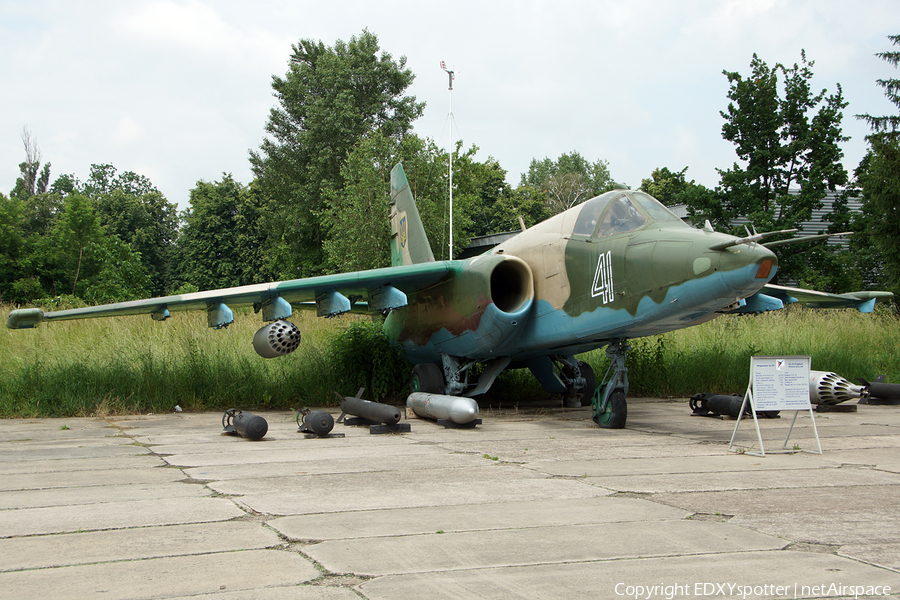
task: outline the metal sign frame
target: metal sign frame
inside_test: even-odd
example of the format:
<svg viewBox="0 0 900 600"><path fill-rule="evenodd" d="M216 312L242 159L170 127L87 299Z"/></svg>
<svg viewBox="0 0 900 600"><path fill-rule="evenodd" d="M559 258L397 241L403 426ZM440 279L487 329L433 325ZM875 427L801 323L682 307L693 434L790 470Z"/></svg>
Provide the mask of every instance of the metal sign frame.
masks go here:
<svg viewBox="0 0 900 600"><path fill-rule="evenodd" d="M793 453L801 451L822 455L822 449L809 396L810 356L752 356L750 380L729 445L728 450L762 457L766 456L756 411L794 411L794 417L781 450L770 450L769 453ZM810 415L817 444L818 451L786 448L798 416L801 410L808 410ZM760 450L758 452L745 448L737 449L733 444L748 401L751 409Z"/></svg>

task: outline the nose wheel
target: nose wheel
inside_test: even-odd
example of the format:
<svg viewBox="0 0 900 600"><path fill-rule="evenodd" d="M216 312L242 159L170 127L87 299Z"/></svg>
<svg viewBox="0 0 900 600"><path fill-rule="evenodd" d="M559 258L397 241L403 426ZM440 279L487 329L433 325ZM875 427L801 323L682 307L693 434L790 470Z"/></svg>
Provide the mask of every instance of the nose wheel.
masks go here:
<svg viewBox="0 0 900 600"><path fill-rule="evenodd" d="M602 382L597 388L592 399L592 418L601 428L620 429L625 427L627 412L626 398L628 390L627 368L625 362L627 352L630 348L624 340L612 340L605 351L610 359L610 366Z"/></svg>
<svg viewBox="0 0 900 600"><path fill-rule="evenodd" d="M593 420L602 428L619 429L624 428L627 416L627 410L626 397L624 392L620 387L612 391L607 400L606 405L602 408L592 406L593 414Z"/></svg>

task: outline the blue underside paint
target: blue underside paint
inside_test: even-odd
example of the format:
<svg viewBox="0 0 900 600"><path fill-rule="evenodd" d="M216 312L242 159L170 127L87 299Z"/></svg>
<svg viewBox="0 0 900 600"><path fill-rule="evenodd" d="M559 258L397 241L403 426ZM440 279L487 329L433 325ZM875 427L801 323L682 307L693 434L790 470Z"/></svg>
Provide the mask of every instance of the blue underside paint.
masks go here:
<svg viewBox="0 0 900 600"><path fill-rule="evenodd" d="M573 317L562 310L554 310L545 300L536 300L530 310L531 318L525 319L524 315L506 319L507 323L516 320L525 326L518 335L508 337L500 344L484 344L496 315L483 320L478 329L455 336L445 329L441 329L423 346L404 344L403 351L411 362L440 362L440 353L480 360L501 356L511 356L515 362L553 354L574 355L605 346L610 339L623 338L630 339L663 333L705 321L724 307L742 297L754 294L766 281L755 277L758 265L750 265L744 268L689 281L669 288L663 300L658 303L646 296L641 299L634 315L623 309L602 306L593 311Z"/></svg>
<svg viewBox="0 0 900 600"><path fill-rule="evenodd" d="M527 301L515 312L503 312L493 303L488 304L480 320L478 328L464 331L459 335L454 335L444 327L432 335L427 344L418 346L410 342L404 342L401 347L407 359L414 364L425 362L441 363L440 354L483 360L514 354L520 345L519 338L526 329L529 315L532 311L533 301Z"/></svg>
<svg viewBox="0 0 900 600"><path fill-rule="evenodd" d="M869 313L873 312L876 301L877 299L873 298L867 301L862 302L855 307L862 313Z"/></svg>
<svg viewBox="0 0 900 600"><path fill-rule="evenodd" d="M760 293L756 293L743 301L741 307L730 312L733 313L760 313L772 310L779 310L784 308L784 303L780 299Z"/></svg>

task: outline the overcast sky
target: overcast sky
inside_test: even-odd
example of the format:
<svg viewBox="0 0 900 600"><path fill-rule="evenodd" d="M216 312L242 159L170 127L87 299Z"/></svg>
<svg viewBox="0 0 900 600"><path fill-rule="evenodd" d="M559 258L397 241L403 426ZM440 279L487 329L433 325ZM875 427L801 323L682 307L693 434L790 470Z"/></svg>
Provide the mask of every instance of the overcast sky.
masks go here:
<svg viewBox="0 0 900 600"><path fill-rule="evenodd" d="M657 167L688 168L688 177L711 188L719 182L715 168L728 168L736 160L733 145L720 138L728 85L722 69L748 74L753 52L769 64L799 62L801 49L815 62L813 88L834 91L839 83L849 104L844 115L845 167L852 170L864 154L867 127L852 116L859 113L888 114L896 112L874 80L900 74L873 53L892 49L886 35L900 34L900 4L895 0L729 0L689 1L638 0L540 1L510 0L399 1L283 0L134 0L128 1L0 0L0 192L12 190L24 155L21 130L27 126L45 161L52 163L51 181L63 173L87 179L91 163L106 163L147 176L172 201L186 208L190 190L198 180L215 181L225 172L246 184L252 179L247 152L259 146L273 101L270 76L285 74L292 43L308 37L330 45L369 29L395 59L404 55L416 78L408 92L428 104L414 131L446 147L450 139L448 77L439 67L443 59L457 74L453 92L453 136L480 147L479 159L495 156L515 186L531 160L577 150L590 161L607 160L614 179L635 187Z"/></svg>

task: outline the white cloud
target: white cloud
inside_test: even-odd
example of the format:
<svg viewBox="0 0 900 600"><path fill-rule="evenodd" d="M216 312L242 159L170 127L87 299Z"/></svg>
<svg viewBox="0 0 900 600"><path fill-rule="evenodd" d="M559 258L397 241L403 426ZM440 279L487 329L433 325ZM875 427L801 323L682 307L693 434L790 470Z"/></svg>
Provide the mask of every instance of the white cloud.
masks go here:
<svg viewBox="0 0 900 600"><path fill-rule="evenodd" d="M196 60L195 53L215 58L223 69L234 68L248 63L255 66L275 60L284 64L289 48L290 39L275 34L270 30L248 25L245 20L222 9L228 5L191 0L187 2L175 2L171 0L153 0L145 3L123 5L125 9L113 18L113 28L134 43L144 44L158 51L164 48L181 55L188 61ZM246 11L252 11L252 5L246 4Z"/></svg>
<svg viewBox="0 0 900 600"><path fill-rule="evenodd" d="M840 82L851 105L845 111L844 132L854 137L844 164L855 167L863 153L865 129L851 115L892 110L873 80L895 75L891 67L871 54L889 48L885 35L896 33L897 0L875 0L854 4L837 0L637 0L627 3L610 0L573 0L560 4L503 0L459 0L451 6L413 0L315 2L311 0L145 0L74 3L57 0L8 0L0 3L0 100L0 191L12 189L22 157L20 131L28 124L56 174L73 173L86 178L90 163L111 162L121 171L153 166L153 180L170 199L184 205L197 179L216 180L224 171L247 183L250 177L246 150L259 146L272 99L271 76L284 74L292 44L305 37L331 44L369 29L395 59L404 54L417 78L409 92L429 104L415 131L446 144L447 80L438 63L444 59L458 71L453 100L456 133L481 148L479 159L493 154L515 184L532 159L577 150L590 160L607 159L614 178L636 185L656 167L689 168L689 176L710 187L717 183L716 166L726 168L734 161L733 148L721 139L721 111L727 104L724 69L746 73L753 51L769 63L798 61L802 47L815 62L813 86L833 91Z"/></svg>
<svg viewBox="0 0 900 600"><path fill-rule="evenodd" d="M132 144L141 140L144 138L144 129L136 120L130 117L121 117L118 121L112 134L112 139L118 144L125 145Z"/></svg>
<svg viewBox="0 0 900 600"><path fill-rule="evenodd" d="M115 23L127 34L141 37L153 42L171 43L179 46L207 51L219 51L228 49L230 39L236 36L235 29L224 22L215 11L199 2L178 3L167 0L158 0L136 6L132 12L118 16Z"/></svg>

